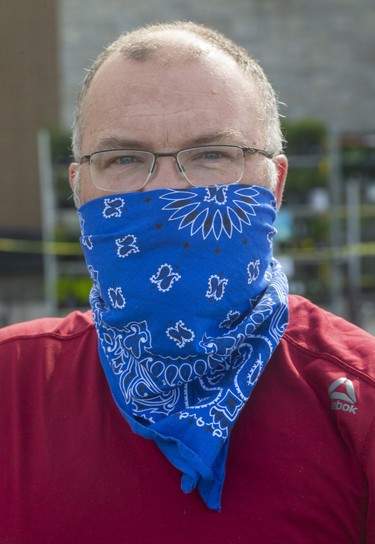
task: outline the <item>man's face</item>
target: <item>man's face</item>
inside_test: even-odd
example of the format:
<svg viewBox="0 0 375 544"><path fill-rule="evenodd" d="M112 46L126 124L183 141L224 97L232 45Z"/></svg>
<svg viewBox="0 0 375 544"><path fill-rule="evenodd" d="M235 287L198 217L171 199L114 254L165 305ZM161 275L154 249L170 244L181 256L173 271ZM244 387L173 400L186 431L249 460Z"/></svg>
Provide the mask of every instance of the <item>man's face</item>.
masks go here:
<svg viewBox="0 0 375 544"><path fill-rule="evenodd" d="M82 156L96 151L115 148L131 148L166 153L200 145L223 144L264 148L264 139L258 113L259 101L256 88L245 76L232 59L218 52L200 59L172 61L166 64L153 59L142 61L125 59L120 53L115 53L104 62L92 81L85 100L82 131ZM185 189L191 187L178 170L175 160L171 157L158 158L155 174L142 190L165 188ZM70 166L70 179L73 188L78 167L80 169L79 197L81 204L107 194L92 184L88 162L79 167L75 162ZM268 186L266 162L270 160L260 154L246 158L242 183ZM284 175L279 183L280 192L276 191L277 199L281 198Z"/></svg>

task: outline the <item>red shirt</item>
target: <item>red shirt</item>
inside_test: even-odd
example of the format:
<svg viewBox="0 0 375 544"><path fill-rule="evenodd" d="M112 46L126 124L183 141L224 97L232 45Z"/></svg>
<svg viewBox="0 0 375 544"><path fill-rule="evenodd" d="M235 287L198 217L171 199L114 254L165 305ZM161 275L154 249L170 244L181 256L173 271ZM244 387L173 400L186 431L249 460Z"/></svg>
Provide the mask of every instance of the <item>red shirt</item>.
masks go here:
<svg viewBox="0 0 375 544"><path fill-rule="evenodd" d="M375 543L375 339L352 325L319 309L303 298L292 296L290 300L291 319L287 331L238 421L231 436L221 513L208 510L197 492L185 495L180 488L180 473L167 461L154 443L134 434L115 406L98 358L96 334L90 314L72 313L64 319L44 319L5 328L0 331L0 543L113 544L174 543L326 544Z"/></svg>

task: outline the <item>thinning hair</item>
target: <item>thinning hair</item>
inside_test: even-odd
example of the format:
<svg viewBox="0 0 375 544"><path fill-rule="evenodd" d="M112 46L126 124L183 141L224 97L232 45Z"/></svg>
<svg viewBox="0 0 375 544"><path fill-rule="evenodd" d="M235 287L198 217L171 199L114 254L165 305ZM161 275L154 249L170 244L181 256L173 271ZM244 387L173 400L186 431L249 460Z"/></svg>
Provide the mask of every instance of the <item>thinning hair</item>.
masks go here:
<svg viewBox="0 0 375 544"><path fill-rule="evenodd" d="M247 76L254 82L259 93L260 103L259 111L264 132L265 144L270 151L277 153L282 150L282 139L277 96L262 68L256 60L252 58L246 50L222 34L204 25L191 22L173 22L147 25L128 33L122 35L105 49L96 59L88 70L78 95L74 115L72 135L72 150L76 160L80 155L84 113L84 101L91 83L95 75L104 62L113 54L119 52L126 58L140 62L154 58L167 63L177 58L179 54L188 59L198 58L209 51L216 50L223 52L232 57ZM182 48L176 50L170 39L171 33L182 32L189 43Z"/></svg>

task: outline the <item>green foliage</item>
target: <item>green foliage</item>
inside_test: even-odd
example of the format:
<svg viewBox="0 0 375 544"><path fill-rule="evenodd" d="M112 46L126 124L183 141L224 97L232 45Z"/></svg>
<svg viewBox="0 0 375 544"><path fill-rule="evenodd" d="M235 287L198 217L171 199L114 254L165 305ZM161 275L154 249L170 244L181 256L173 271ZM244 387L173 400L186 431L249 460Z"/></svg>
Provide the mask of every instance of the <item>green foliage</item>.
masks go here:
<svg viewBox="0 0 375 544"><path fill-rule="evenodd" d="M307 199L311 190L318 187L327 187L329 171L326 152L327 142L327 130L325 125L321 122L314 119L306 118L293 121L289 120L283 120L282 125L283 134L287 142L285 152L289 160L289 171L284 196L284 200L287 205L306 204Z"/></svg>
<svg viewBox="0 0 375 544"><path fill-rule="evenodd" d="M51 148L51 153L54 160L69 160L72 158L71 147L71 142L70 138L71 136L69 131L63 131L55 127L50 127L48 130L50 136Z"/></svg>
<svg viewBox="0 0 375 544"><path fill-rule="evenodd" d="M91 279L87 276L60 276L58 279L57 290L58 302L61 307L87 307L88 305L89 294L92 284Z"/></svg>
<svg viewBox="0 0 375 544"><path fill-rule="evenodd" d="M70 134L68 131L62 131L54 127L50 127L48 130L50 136L50 140L52 161L55 177L56 196L59 208L73 207L73 203L71 197L71 191L68 180L68 173L69 165L72 160Z"/></svg>
<svg viewBox="0 0 375 544"><path fill-rule="evenodd" d="M323 153L325 151L327 140L327 129L324 123L315 119L307 118L296 120L282 120L282 129L283 135L286 141L286 153L289 155L311 155Z"/></svg>
<svg viewBox="0 0 375 544"><path fill-rule="evenodd" d="M284 197L285 203L305 203L305 202L310 190L319 187L327 187L328 181L328 175L322 159L314 168L306 169L289 169Z"/></svg>

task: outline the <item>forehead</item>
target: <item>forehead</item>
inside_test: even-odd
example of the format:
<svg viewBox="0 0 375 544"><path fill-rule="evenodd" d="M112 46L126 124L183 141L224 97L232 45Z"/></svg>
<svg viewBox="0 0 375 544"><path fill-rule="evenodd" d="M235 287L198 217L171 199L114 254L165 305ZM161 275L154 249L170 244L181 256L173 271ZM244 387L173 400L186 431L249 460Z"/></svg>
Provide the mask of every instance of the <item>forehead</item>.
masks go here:
<svg viewBox="0 0 375 544"><path fill-rule="evenodd" d="M175 131L177 137L188 131L210 130L243 130L245 125L256 129L258 102L255 86L249 75L245 74L232 58L220 51L212 49L192 55L184 48L176 45L175 50L165 49L159 57L154 55L149 58L137 60L127 58L120 52L113 53L102 65L94 77L88 90L83 107L83 139L88 132L92 135L94 131L107 132L115 128L131 130L137 133L147 130L151 138L154 131L167 132L170 140Z"/></svg>
<svg viewBox="0 0 375 544"><path fill-rule="evenodd" d="M120 50L113 53L105 60L95 75L88 91L88 95L106 79L110 78L114 82L120 82L125 88L135 82L147 81L154 82L161 78L165 79L165 84L171 87L178 87L180 83L185 88L191 87L191 81L185 79L188 75L193 75L195 84L206 86L206 91L208 92L218 86L229 89L233 92L243 92L251 94L254 89L253 79L249 74L245 74L242 68L237 64L233 58L223 51L203 42L198 42L199 46L195 46L189 42L190 36L180 33L169 39L167 44L159 44L157 49L149 51L139 57L131 58Z"/></svg>

